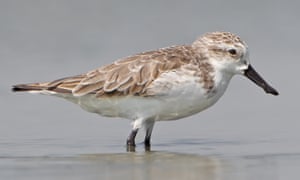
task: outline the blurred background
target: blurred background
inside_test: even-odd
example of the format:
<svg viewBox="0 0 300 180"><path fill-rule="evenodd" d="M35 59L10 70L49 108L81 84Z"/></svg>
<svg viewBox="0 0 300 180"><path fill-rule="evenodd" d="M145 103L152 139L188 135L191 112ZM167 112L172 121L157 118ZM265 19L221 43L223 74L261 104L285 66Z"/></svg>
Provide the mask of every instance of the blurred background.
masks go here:
<svg viewBox="0 0 300 180"><path fill-rule="evenodd" d="M129 121L103 117L85 112L75 105L61 99L46 96L25 94L15 94L10 91L12 84L46 81L83 73L114 61L120 58L140 52L178 44L191 44L198 36L211 31L229 31L239 35L249 46L251 63L263 77L281 93L278 97L265 94L264 91L242 76L234 77L226 93L216 105L200 114L177 121L156 123L153 134L153 148L158 151L163 150L199 154L247 155L264 154L296 154L300 152L299 113L299 96L300 88L298 70L299 66L300 14L298 1L280 1L276 0L256 1L214 0L210 1L188 0L154 1L76 0L55 0L49 1L23 0L0 0L0 107L1 111L0 128L0 156L56 155L111 152L125 152L124 144L131 127ZM142 142L143 136L140 132L137 142Z"/></svg>

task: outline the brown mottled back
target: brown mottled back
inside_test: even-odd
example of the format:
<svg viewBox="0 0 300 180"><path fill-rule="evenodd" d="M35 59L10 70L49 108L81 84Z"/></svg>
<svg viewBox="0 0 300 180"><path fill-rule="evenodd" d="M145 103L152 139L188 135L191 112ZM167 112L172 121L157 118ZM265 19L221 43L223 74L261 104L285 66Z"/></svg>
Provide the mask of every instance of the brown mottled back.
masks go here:
<svg viewBox="0 0 300 180"><path fill-rule="evenodd" d="M54 81L47 84L45 89L58 92L71 92L76 96L81 96L87 94L96 94L97 97L119 95L146 95L145 92L147 86L163 72L166 72L180 67L185 63L189 63L190 61L195 59L190 57L195 56L190 46L174 46L167 48L163 48L156 51L151 51L142 53L119 60L112 64L101 67L86 74Z"/></svg>

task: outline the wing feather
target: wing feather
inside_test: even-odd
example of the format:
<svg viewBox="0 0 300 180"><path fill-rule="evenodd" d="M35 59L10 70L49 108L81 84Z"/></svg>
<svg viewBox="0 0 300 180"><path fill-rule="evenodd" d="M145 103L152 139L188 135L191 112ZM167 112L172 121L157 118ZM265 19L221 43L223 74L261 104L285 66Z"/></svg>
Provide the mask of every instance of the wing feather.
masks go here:
<svg viewBox="0 0 300 180"><path fill-rule="evenodd" d="M81 75L61 79L48 83L44 88L54 91L66 93L73 93L74 96L82 96L88 94L96 94L97 97L120 95L136 95L147 96L146 90L149 85L164 72L171 71L180 67L184 64L191 60L191 58L187 57L191 51L191 46L175 46L173 47L165 48L154 51L145 52L136 55L121 59L109 65L104 66L97 69Z"/></svg>
<svg viewBox="0 0 300 180"><path fill-rule="evenodd" d="M149 51L125 58L119 60L111 64L99 68L90 72L76 76L59 79L51 82L45 83L22 84L14 87L14 91L50 91L58 93L71 93L75 96L82 96L88 94L94 94L98 97L121 95L136 95L143 96L156 95L152 91L147 92L147 87L163 73L175 70L185 64L189 64L195 58L195 54L191 46L174 46L172 47L164 48L154 51Z"/></svg>

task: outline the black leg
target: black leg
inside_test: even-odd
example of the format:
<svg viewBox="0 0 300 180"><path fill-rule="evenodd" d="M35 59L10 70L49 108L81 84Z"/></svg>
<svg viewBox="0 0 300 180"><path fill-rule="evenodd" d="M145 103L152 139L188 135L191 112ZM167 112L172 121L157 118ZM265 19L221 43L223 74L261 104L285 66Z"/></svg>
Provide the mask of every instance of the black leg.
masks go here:
<svg viewBox="0 0 300 180"><path fill-rule="evenodd" d="M150 145L152 130L153 130L154 122L155 121L149 121L146 129L146 133L144 141L145 149L148 149L146 148L150 149L151 143Z"/></svg>
<svg viewBox="0 0 300 180"><path fill-rule="evenodd" d="M144 141L144 145L145 151L151 151L151 146L150 142L151 136L146 136Z"/></svg>
<svg viewBox="0 0 300 180"><path fill-rule="evenodd" d="M147 135L145 136L144 145L145 145L145 147L150 147L152 145L150 144L150 140L151 140L151 134L147 136ZM147 133L146 133L147 134Z"/></svg>
<svg viewBox="0 0 300 180"><path fill-rule="evenodd" d="M126 142L127 146L131 146L135 147L136 146L135 143L135 138L138 132L138 129L133 129L128 137Z"/></svg>

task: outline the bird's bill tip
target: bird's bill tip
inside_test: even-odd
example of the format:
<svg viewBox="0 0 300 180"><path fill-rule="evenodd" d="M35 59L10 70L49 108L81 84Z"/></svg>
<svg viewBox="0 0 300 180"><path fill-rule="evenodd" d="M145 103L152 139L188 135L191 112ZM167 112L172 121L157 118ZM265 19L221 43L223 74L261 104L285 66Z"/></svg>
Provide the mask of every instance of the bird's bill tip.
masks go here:
<svg viewBox="0 0 300 180"><path fill-rule="evenodd" d="M264 89L265 92L273 95L279 95L278 91L268 84L255 70L250 64L247 69L244 71L244 75L252 81L259 86Z"/></svg>

